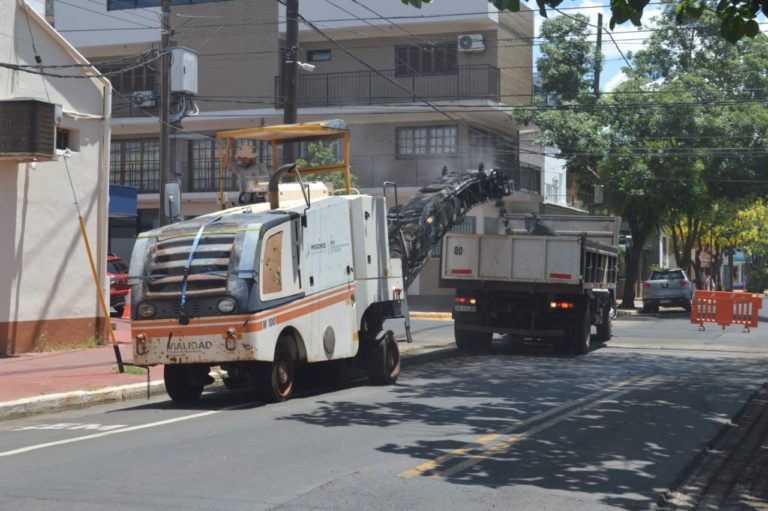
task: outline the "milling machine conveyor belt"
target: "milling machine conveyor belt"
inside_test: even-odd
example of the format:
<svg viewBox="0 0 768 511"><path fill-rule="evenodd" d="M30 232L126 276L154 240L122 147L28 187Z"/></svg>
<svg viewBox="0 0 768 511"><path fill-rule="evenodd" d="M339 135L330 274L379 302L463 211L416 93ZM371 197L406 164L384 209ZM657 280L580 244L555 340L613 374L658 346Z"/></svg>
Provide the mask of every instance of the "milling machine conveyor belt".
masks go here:
<svg viewBox="0 0 768 511"><path fill-rule="evenodd" d="M415 197L405 204L391 209L388 215L390 256L401 258L403 265L403 276L406 288L410 285L429 258L432 249L453 226L461 222L471 208L486 201L498 198L511 192L501 173L495 170L486 173L483 169L476 171L456 171L445 174L431 184L421 188Z"/></svg>

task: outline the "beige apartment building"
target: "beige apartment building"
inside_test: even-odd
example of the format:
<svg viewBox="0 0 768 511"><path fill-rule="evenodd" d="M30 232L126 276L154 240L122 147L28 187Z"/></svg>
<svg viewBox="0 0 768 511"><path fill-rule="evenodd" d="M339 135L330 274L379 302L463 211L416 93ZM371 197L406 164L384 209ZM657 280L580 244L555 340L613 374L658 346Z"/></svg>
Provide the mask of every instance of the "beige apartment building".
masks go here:
<svg viewBox="0 0 768 511"><path fill-rule="evenodd" d="M509 105L532 105L532 65L533 13L523 5L520 13L500 13L485 0L442 0L416 9L397 2L302 0L298 60L315 67L312 72L298 71L298 122L342 118L351 129L352 171L362 192L381 194L384 181L397 182L401 202L440 175L444 167L452 171L479 166L503 168L521 194L541 195L544 152L528 143L530 128L518 126L508 114ZM182 118L182 132L175 138L175 175L182 188L182 214L189 217L219 208L219 160L214 136L217 131L283 123L282 70L286 56L284 7L272 0L173 1L171 21L173 44L196 52L198 79L196 95L177 95L172 112L195 103L197 114ZM159 143L159 77L157 59L142 65L137 55L152 59L160 45L160 15L157 0L72 0L53 3L56 28L107 74L114 87L110 182L139 187L139 218L111 220L110 249L128 258L135 233L157 225L160 176ZM236 182L231 175L224 175L228 201L237 200ZM423 278L411 288L412 294L436 292Z"/></svg>

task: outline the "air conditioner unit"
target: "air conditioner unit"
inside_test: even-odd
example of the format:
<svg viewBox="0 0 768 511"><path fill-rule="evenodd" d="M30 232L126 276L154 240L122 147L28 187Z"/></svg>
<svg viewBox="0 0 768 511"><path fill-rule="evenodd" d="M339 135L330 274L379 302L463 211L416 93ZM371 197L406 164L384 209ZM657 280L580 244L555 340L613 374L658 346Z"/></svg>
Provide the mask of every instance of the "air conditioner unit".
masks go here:
<svg viewBox="0 0 768 511"><path fill-rule="evenodd" d="M485 44L483 34L463 34L458 36L458 50L461 52L480 52L485 50Z"/></svg>
<svg viewBox="0 0 768 511"><path fill-rule="evenodd" d="M150 90L144 90L140 91L136 91L132 92L131 97L131 103L135 106L141 108L152 108L156 106L156 100L154 92Z"/></svg>
<svg viewBox="0 0 768 511"><path fill-rule="evenodd" d="M57 125L61 122L62 110L60 105L45 102L31 99L11 100L0 101L0 159L49 161L57 159L56 142Z"/></svg>

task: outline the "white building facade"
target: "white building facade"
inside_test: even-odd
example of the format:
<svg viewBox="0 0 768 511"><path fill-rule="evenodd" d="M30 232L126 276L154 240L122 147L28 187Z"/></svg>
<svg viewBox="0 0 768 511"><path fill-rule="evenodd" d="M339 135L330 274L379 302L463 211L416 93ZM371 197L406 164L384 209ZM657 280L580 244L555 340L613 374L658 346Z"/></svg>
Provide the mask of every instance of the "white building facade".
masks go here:
<svg viewBox="0 0 768 511"><path fill-rule="evenodd" d="M110 84L34 10L21 0L0 0L0 61L6 65L0 68L0 103L31 100L60 106L60 118L52 133L57 149L48 157L27 157L4 150L0 157L0 231L4 241L0 246L0 354L10 354L49 348L56 344L78 344L102 335L105 320L97 298L97 285L109 296L106 272L107 219L109 174L108 169L110 126ZM94 282L80 229L79 212L82 216L97 266L98 284ZM6 142L18 133L19 123L4 110L0 120L0 131Z"/></svg>

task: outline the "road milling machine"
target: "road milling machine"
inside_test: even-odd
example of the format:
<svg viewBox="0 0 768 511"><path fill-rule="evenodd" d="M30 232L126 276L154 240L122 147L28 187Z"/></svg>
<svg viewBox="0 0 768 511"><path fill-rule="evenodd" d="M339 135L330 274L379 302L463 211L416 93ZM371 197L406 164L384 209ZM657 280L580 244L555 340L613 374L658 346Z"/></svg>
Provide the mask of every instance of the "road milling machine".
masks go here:
<svg viewBox="0 0 768 511"><path fill-rule="evenodd" d="M267 401L286 401L294 392L296 372L307 365L353 359L374 384L394 384L400 371L400 353L393 332L384 328L385 319L407 318L406 288L426 261L431 248L472 206L504 193L504 186L495 172L471 171L446 174L435 183L422 189L414 200L388 214L384 198L352 193L349 175L349 131L341 121L253 128L219 133L219 153L234 154L237 143L257 144L275 167L286 143L299 155L312 142L335 148L336 163L298 168L291 162L277 166L266 183L242 172L239 205L142 233L135 242L128 279L132 290L131 312L134 364L141 366L163 365L166 391L175 401L195 401L212 381L211 368L220 367L227 388L254 386ZM326 185L310 177L329 172L343 172L345 187L336 195Z"/></svg>

